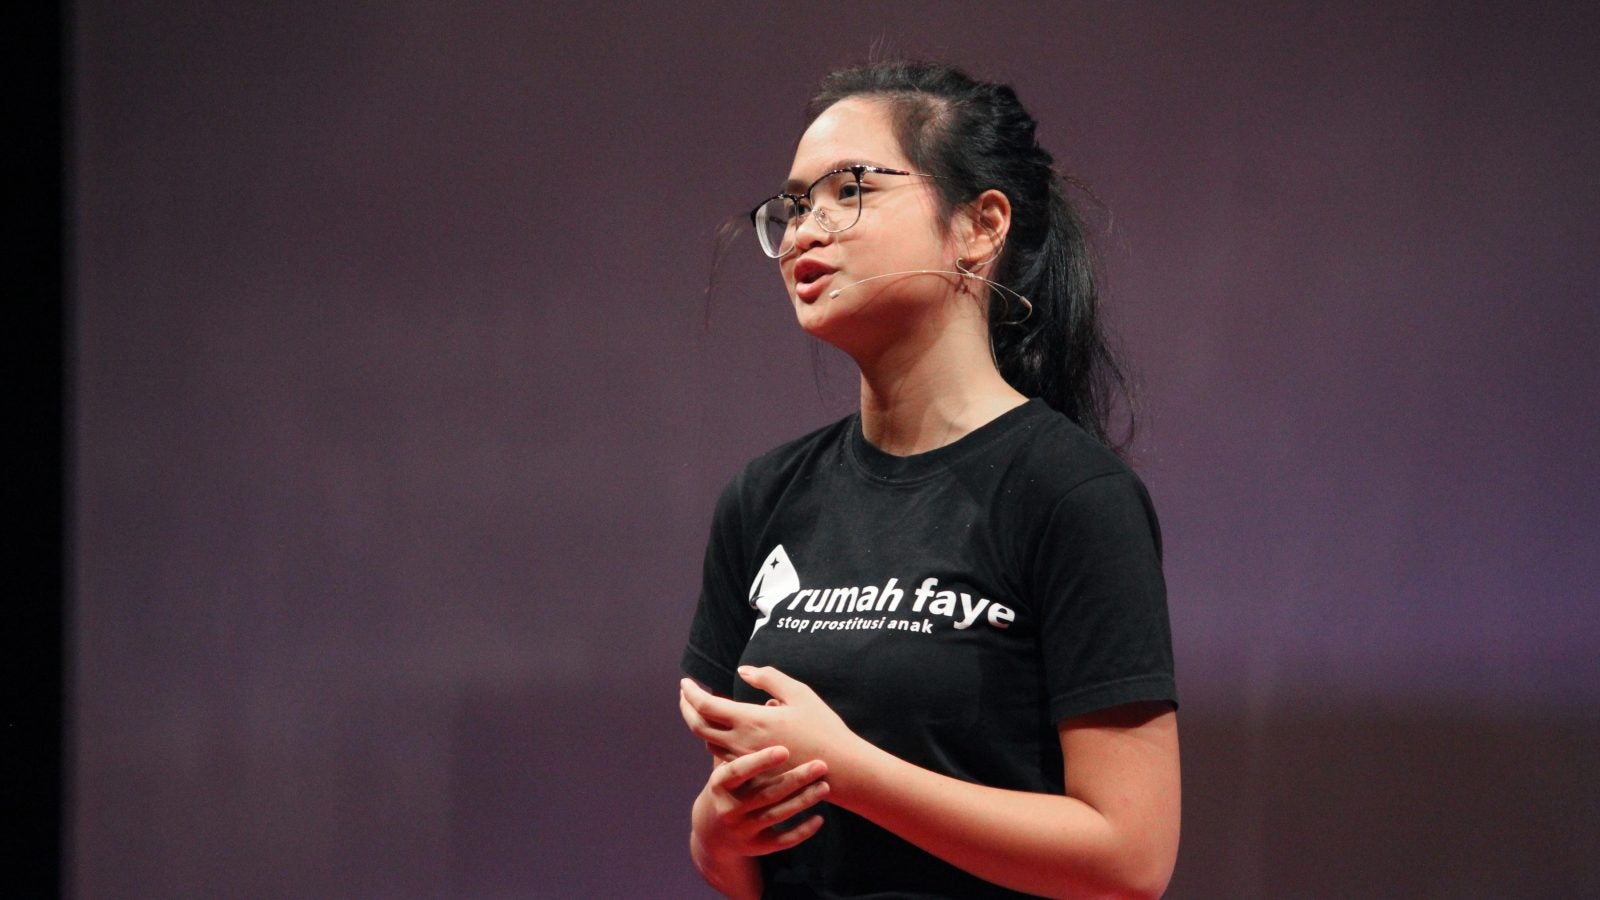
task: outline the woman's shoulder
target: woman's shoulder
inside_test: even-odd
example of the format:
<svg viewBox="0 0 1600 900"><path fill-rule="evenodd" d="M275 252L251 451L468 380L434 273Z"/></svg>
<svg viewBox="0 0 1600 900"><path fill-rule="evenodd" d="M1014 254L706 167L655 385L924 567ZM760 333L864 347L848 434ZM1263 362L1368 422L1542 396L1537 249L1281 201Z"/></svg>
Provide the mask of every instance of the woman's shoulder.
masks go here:
<svg viewBox="0 0 1600 900"><path fill-rule="evenodd" d="M1065 415L1035 401L1040 409L1030 420L1013 449L1014 455L999 488L996 514L1021 517L1013 523L1015 532L1029 543L1049 532L1074 533L1102 538L1124 525L1143 540L1151 538L1159 558L1161 542L1159 520L1146 486L1127 461Z"/></svg>
<svg viewBox="0 0 1600 900"><path fill-rule="evenodd" d="M1008 474L1027 481L1043 494L1061 496L1088 482L1108 476L1121 476L1138 484L1138 476L1124 459L1064 414L1053 409L1040 400L1033 400L1013 427L1011 447L1013 462Z"/></svg>

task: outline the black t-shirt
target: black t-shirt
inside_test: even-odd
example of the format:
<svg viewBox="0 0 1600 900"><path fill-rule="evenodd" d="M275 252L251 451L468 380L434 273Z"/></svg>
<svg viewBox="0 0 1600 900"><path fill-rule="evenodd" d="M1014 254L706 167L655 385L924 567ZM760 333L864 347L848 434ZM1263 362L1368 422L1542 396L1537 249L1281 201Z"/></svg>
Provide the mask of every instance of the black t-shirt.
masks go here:
<svg viewBox="0 0 1600 900"><path fill-rule="evenodd" d="M766 699L736 676L737 665L771 665L812 687L860 737L911 763L970 782L1041 793L1064 793L1057 722L1084 713L1138 701L1176 702L1158 523L1143 484L1120 460L1065 417L1034 399L944 447L906 458L882 453L865 440L855 415L785 445L749 463L718 500L704 567L703 588L682 663L684 672L719 693L750 702ZM824 827L807 842L761 860L768 897L1022 897L965 873L851 813L823 803Z"/></svg>

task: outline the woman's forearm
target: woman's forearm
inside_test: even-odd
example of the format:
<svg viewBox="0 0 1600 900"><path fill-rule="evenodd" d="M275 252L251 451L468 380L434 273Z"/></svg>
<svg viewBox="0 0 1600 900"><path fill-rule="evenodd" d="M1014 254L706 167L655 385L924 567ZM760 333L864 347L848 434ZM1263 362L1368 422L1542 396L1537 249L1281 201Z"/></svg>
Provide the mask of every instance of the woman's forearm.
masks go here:
<svg viewBox="0 0 1600 900"><path fill-rule="evenodd" d="M1054 897L1158 897L1165 889L1176 853L1176 824L1174 820L1169 842L1159 831L1154 836L1125 822L1122 826L1083 800L1065 796L1007 790L970 783L923 769L864 742L832 767L830 801L869 820L934 855L978 877L1020 891Z"/></svg>

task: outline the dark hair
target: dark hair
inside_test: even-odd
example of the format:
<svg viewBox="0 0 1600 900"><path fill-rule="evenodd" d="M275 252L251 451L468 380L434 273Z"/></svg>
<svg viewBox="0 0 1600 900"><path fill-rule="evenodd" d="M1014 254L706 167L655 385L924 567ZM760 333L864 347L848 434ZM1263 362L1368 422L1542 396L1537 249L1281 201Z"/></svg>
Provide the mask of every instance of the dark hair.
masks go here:
<svg viewBox="0 0 1600 900"><path fill-rule="evenodd" d="M1003 291L990 289L990 336L999 370L1008 383L1026 396L1039 397L1119 454L1132 441L1133 425L1130 385L1098 319L1098 293L1084 222L1065 196L1064 185L1077 183L1056 173L1053 158L1035 139L1036 124L1009 85L980 82L952 66L889 59L839 71L826 77L807 108L807 125L835 103L848 97L869 97L886 102L903 152L912 164L933 175L946 216L990 188L1005 194L1012 207L1011 227L993 275L997 282L1029 299L1033 309L1025 315ZM1117 396L1129 402L1126 432L1120 441L1108 434Z"/></svg>

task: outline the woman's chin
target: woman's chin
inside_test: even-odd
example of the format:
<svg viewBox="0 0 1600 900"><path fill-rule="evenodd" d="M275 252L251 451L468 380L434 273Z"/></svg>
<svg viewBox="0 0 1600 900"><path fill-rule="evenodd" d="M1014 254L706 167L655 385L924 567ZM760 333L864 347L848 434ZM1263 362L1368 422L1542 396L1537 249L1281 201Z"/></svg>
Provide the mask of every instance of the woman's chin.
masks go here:
<svg viewBox="0 0 1600 900"><path fill-rule="evenodd" d="M879 326L860 315L860 311L823 299L810 304L797 303L796 313L799 325L811 336L834 347L847 355L858 358L859 354L880 343L883 336Z"/></svg>
<svg viewBox="0 0 1600 900"><path fill-rule="evenodd" d="M842 318L838 303L825 295L814 300L794 299L794 307L797 321L801 328L814 337L827 341L842 326Z"/></svg>
<svg viewBox="0 0 1600 900"><path fill-rule="evenodd" d="M919 321L928 311L927 305L885 292L843 292L835 298L830 291L810 300L791 294L791 300L798 324L811 336L830 344L851 355L910 333L926 323Z"/></svg>

